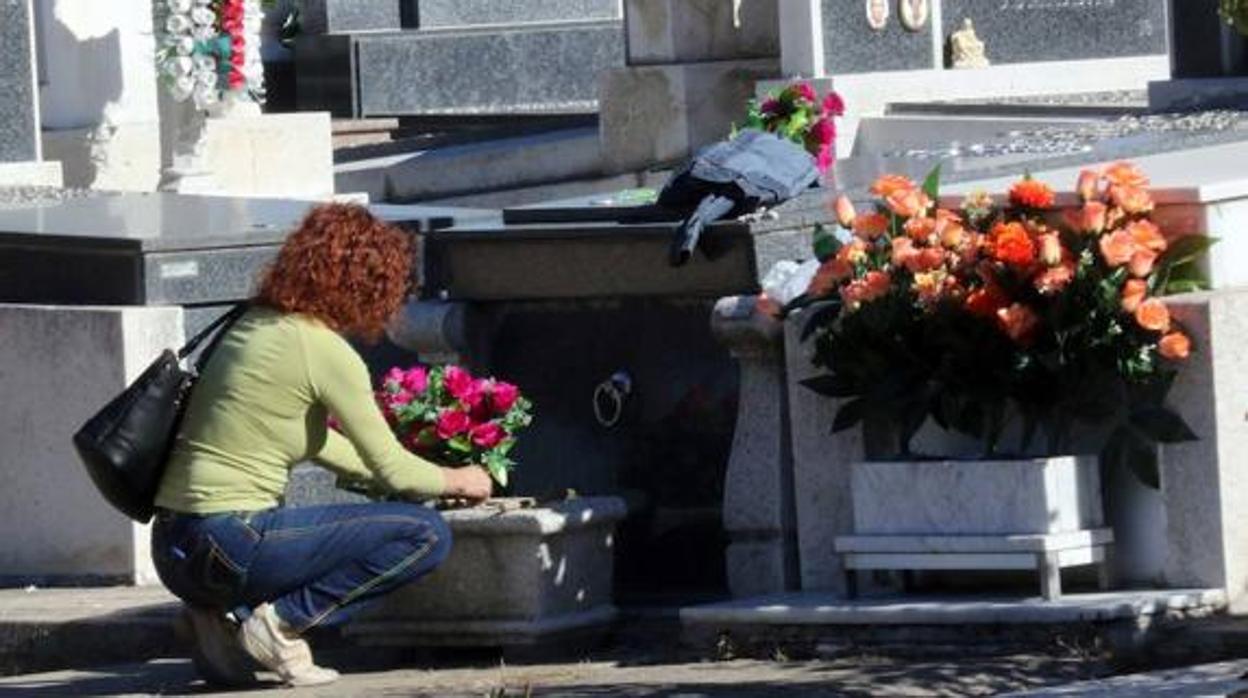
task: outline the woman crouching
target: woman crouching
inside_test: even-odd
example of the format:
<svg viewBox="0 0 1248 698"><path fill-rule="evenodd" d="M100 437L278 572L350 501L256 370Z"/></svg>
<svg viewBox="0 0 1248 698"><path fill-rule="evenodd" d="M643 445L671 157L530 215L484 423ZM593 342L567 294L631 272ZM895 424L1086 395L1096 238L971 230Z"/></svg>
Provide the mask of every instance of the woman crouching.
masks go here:
<svg viewBox="0 0 1248 698"><path fill-rule="evenodd" d="M414 503L394 502L291 508L281 506L291 467L312 460L345 478L412 501L447 496L481 501L491 493L491 477L480 467L447 470L409 453L396 439L374 401L369 372L346 338L376 341L408 295L413 257L407 234L377 220L363 207L333 204L315 208L285 243L263 279L253 305L223 336L195 386L156 500L158 511L152 534L152 555L163 583L185 602L196 640L196 667L207 681L232 684L254 680L249 657L293 685L323 684L339 677L334 670L315 666L303 634L313 627L340 625L371 602L436 568L448 555L451 533L436 511ZM326 428L330 414L339 422L341 433Z"/></svg>

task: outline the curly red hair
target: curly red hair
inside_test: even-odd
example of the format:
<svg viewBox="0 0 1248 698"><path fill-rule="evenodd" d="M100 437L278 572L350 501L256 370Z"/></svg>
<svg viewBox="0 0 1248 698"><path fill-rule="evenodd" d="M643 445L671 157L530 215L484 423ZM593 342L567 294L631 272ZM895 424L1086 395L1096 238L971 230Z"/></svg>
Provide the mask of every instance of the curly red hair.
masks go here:
<svg viewBox="0 0 1248 698"><path fill-rule="evenodd" d="M374 342L383 335L386 325L402 304L411 287L414 253L408 233L375 218L366 208L357 205L332 203L320 205L311 210L285 242L261 281L257 302L287 312L304 314L318 319L336 331Z"/></svg>

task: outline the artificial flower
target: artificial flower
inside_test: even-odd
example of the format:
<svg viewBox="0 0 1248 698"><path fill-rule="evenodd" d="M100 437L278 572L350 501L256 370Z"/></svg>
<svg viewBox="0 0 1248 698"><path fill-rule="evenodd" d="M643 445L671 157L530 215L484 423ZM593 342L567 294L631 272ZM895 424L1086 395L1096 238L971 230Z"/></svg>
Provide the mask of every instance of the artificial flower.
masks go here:
<svg viewBox="0 0 1248 698"><path fill-rule="evenodd" d="M1037 180L1029 179L1024 179L1013 185L1009 192L1010 203L1021 207L1035 209L1048 209L1055 203L1055 195L1052 189L1046 184Z"/></svg>
<svg viewBox="0 0 1248 698"><path fill-rule="evenodd" d="M1173 360L1180 360L1189 358L1191 348L1191 343L1189 338L1184 334L1180 332L1170 332L1162 337L1159 341L1158 346L1159 353L1165 358Z"/></svg>
<svg viewBox="0 0 1248 698"><path fill-rule="evenodd" d="M1135 311L1134 315L1137 322L1144 329L1163 333L1169 330L1171 320L1169 310L1163 302L1155 298L1148 298L1141 302Z"/></svg>

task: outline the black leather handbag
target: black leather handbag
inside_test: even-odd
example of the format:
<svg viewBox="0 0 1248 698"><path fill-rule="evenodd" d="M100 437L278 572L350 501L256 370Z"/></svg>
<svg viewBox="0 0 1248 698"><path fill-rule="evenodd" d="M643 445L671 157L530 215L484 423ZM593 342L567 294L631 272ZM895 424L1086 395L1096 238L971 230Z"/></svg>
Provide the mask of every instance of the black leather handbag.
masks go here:
<svg viewBox="0 0 1248 698"><path fill-rule="evenodd" d="M108 502L131 519L145 524L152 518L156 493L193 384L226 330L248 309L244 302L216 320L186 343L179 351L166 350L126 389L86 422L73 436L73 443L94 484ZM192 372L183 368L181 363L214 333L218 333L197 359Z"/></svg>

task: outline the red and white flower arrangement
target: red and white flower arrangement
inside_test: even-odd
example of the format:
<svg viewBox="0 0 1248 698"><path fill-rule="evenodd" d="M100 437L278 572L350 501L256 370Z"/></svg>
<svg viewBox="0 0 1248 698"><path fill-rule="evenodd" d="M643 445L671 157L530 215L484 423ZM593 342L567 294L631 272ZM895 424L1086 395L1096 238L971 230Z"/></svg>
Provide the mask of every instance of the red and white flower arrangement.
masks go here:
<svg viewBox="0 0 1248 698"><path fill-rule="evenodd" d="M453 366L393 368L385 374L376 393L377 403L400 441L413 452L447 467L482 465L501 486L507 486L509 473L515 465L509 454L515 445L517 433L532 422L531 405L515 385L491 378L477 378L462 367Z"/></svg>
<svg viewBox="0 0 1248 698"><path fill-rule="evenodd" d="M260 33L263 16L260 0L156 0L157 61L161 77L177 102L193 100L198 109L205 110L230 97L264 101L263 67L260 52Z"/></svg>
<svg viewBox="0 0 1248 698"><path fill-rule="evenodd" d="M835 119L844 115L845 105L840 95L832 91L821 97L809 83L797 82L771 94L761 102L754 100L749 101L748 112L744 127L775 133L805 147L815 157L820 173L826 173L835 162L835 142L837 134Z"/></svg>

